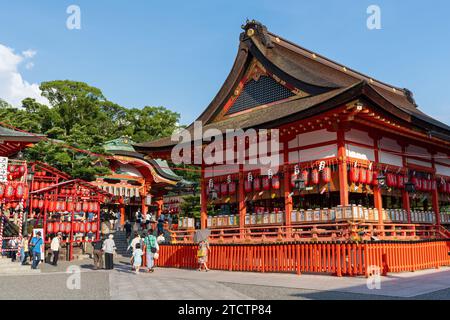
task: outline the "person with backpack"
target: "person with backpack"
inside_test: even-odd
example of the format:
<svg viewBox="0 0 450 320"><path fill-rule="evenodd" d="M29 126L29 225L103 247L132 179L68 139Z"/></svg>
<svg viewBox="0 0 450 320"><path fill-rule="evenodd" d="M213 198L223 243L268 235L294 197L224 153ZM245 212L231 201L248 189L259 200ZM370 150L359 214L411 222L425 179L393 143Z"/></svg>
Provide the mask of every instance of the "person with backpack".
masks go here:
<svg viewBox="0 0 450 320"><path fill-rule="evenodd" d="M30 251L31 249L33 259L31 267L33 269L37 269L38 266L41 260L41 253L43 250L43 244L44 246L43 240L41 236L41 232L39 231L38 230L35 237L33 237L30 243Z"/></svg>
<svg viewBox="0 0 450 320"><path fill-rule="evenodd" d="M156 237L151 233L147 234L149 235L145 234L145 238L143 240L144 244L146 248L146 255L147 271L150 272L154 272L154 260L158 258L159 245L158 245Z"/></svg>

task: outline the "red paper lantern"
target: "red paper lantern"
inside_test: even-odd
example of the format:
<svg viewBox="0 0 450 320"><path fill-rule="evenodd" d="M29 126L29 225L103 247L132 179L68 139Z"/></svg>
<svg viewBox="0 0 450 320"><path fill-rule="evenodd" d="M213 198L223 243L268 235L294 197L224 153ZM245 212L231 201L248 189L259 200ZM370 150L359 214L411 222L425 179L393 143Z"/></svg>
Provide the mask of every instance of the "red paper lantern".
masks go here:
<svg viewBox="0 0 450 320"><path fill-rule="evenodd" d="M261 179L257 177L258 178L254 178L253 183L253 187L254 191L260 191L261 189Z"/></svg>
<svg viewBox="0 0 450 320"><path fill-rule="evenodd" d="M81 222L79 226L79 232L84 233L86 232L85 224Z"/></svg>
<svg viewBox="0 0 450 320"><path fill-rule="evenodd" d="M262 178L262 186L263 190L267 191L268 190L270 189L270 181L268 177L266 176Z"/></svg>
<svg viewBox="0 0 450 320"><path fill-rule="evenodd" d="M88 222L86 222L85 225L85 232L87 233L91 232L91 224Z"/></svg>
<svg viewBox="0 0 450 320"><path fill-rule="evenodd" d="M41 198L38 202L37 208L38 207L39 209L43 209L44 207L44 200L42 199Z"/></svg>
<svg viewBox="0 0 450 320"><path fill-rule="evenodd" d="M74 222L73 225L73 232L75 233L79 232L80 228L80 226L79 222Z"/></svg>
<svg viewBox="0 0 450 320"><path fill-rule="evenodd" d="M432 180L431 183L431 190L434 191L437 189L437 184L436 180Z"/></svg>
<svg viewBox="0 0 450 320"><path fill-rule="evenodd" d="M19 167L19 171L21 176L23 176L25 174L26 170L26 167L27 166L23 165Z"/></svg>
<svg viewBox="0 0 450 320"><path fill-rule="evenodd" d="M366 184L367 180L367 170L363 168L362 167L359 171L359 182L362 184Z"/></svg>
<svg viewBox="0 0 450 320"><path fill-rule="evenodd" d="M82 204L81 202L77 202L75 205L76 210L77 212L81 212L82 208ZM121 198L123 202L123 198L121 197L119 198L119 202L120 204L120 200Z"/></svg>
<svg viewBox="0 0 450 320"><path fill-rule="evenodd" d="M278 190L280 189L280 181L278 176L273 176L272 179L272 185L273 189Z"/></svg>
<svg viewBox="0 0 450 320"><path fill-rule="evenodd" d="M54 222L53 225L53 229L54 233L58 233L60 230L60 224L58 222Z"/></svg>
<svg viewBox="0 0 450 320"><path fill-rule="evenodd" d="M304 181L305 186L308 186L309 184L309 171L305 169L306 170L303 170L301 174L302 176L302 178Z"/></svg>
<svg viewBox="0 0 450 320"><path fill-rule="evenodd" d="M67 211L72 212L74 209L74 203L72 202L68 202L67 205Z"/></svg>
<svg viewBox="0 0 450 320"><path fill-rule="evenodd" d="M391 173L388 173L386 176L386 183L388 187L396 187L397 185L396 178L395 174Z"/></svg>
<svg viewBox="0 0 450 320"><path fill-rule="evenodd" d="M221 183L220 188L220 193L223 197L224 196L228 194L228 186L226 182L222 182L224 183Z"/></svg>
<svg viewBox="0 0 450 320"><path fill-rule="evenodd" d="M244 191L247 193L252 191L252 182L248 180L245 180L244 183Z"/></svg>
<svg viewBox="0 0 450 320"><path fill-rule="evenodd" d="M97 222L92 222L91 225L91 230L94 234L98 229Z"/></svg>
<svg viewBox="0 0 450 320"><path fill-rule="evenodd" d="M1 200L4 196L5 190L5 185L1 184L0 185L0 198Z"/></svg>
<svg viewBox="0 0 450 320"><path fill-rule="evenodd" d="M373 176L373 171L371 170L367 170L366 173L366 184L371 185L373 184L374 174Z"/></svg>
<svg viewBox="0 0 450 320"><path fill-rule="evenodd" d="M359 180L359 168L353 167L350 170L350 181L353 183L357 183Z"/></svg>
<svg viewBox="0 0 450 320"><path fill-rule="evenodd" d="M291 187L294 188L295 186L295 180L299 179L298 178L298 175L294 173L292 174L291 175Z"/></svg>
<svg viewBox="0 0 450 320"><path fill-rule="evenodd" d="M8 184L6 187L5 192L5 196L3 196L7 199L13 199L13 198L15 194L15 189L13 185L12 184Z"/></svg>
<svg viewBox="0 0 450 320"><path fill-rule="evenodd" d="M52 212L55 211L56 206L55 201L51 200L49 200L48 205L48 211Z"/></svg>
<svg viewBox="0 0 450 320"><path fill-rule="evenodd" d="M331 169L328 167L324 167L321 174L322 178L322 181L325 183L329 183L331 180Z"/></svg>
<svg viewBox="0 0 450 320"><path fill-rule="evenodd" d="M32 204L34 208L38 208L38 204L39 200L36 198L35 197L32 201Z"/></svg>
<svg viewBox="0 0 450 320"><path fill-rule="evenodd" d="M17 199L21 199L23 197L24 193L24 187L22 183L20 183L16 185L15 192L15 198Z"/></svg>
<svg viewBox="0 0 450 320"><path fill-rule="evenodd" d="M236 183L234 182L230 182L228 187L229 189L229 193L230 195L234 195L236 192Z"/></svg>
<svg viewBox="0 0 450 320"><path fill-rule="evenodd" d="M313 169L311 173L311 183L315 185L319 183L319 173L317 169Z"/></svg>
<svg viewBox="0 0 450 320"><path fill-rule="evenodd" d="M53 225L50 221L48 224L47 222L47 233L49 234L53 233Z"/></svg>
<svg viewBox="0 0 450 320"><path fill-rule="evenodd" d="M67 222L65 224L65 233L68 234L70 233L71 229L71 223Z"/></svg>
<svg viewBox="0 0 450 320"><path fill-rule="evenodd" d="M87 212L89 208L89 203L87 201L83 201L82 208L83 212Z"/></svg>
<svg viewBox="0 0 450 320"><path fill-rule="evenodd" d="M411 179L411 181L414 185L416 191L420 191L422 187L421 179L416 178L418 177L413 176Z"/></svg>
<svg viewBox="0 0 450 320"><path fill-rule="evenodd" d="M65 233L66 232L65 228L66 226L64 222L60 222L59 225L59 230L61 233Z"/></svg>
<svg viewBox="0 0 450 320"><path fill-rule="evenodd" d="M32 189L35 190L39 190L39 182L35 181L34 181L32 185Z"/></svg>

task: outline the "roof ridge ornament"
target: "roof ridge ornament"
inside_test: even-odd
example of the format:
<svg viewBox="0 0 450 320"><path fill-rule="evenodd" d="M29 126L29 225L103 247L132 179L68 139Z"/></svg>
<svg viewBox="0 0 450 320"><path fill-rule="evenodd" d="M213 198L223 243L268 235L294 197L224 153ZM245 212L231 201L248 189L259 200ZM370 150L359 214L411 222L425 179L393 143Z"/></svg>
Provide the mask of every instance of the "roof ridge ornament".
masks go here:
<svg viewBox="0 0 450 320"><path fill-rule="evenodd" d="M260 22L253 19L252 20L246 19L246 23L241 26L242 29L245 30L245 34L241 34L241 40L245 39L245 37L251 38L251 37L255 35L259 37L260 38L263 45L267 48L273 48L274 46L270 37L267 30L267 27Z"/></svg>
<svg viewBox="0 0 450 320"><path fill-rule="evenodd" d="M403 88L403 90L408 101L413 104L417 109L418 107L418 106L413 96L413 92L406 88Z"/></svg>

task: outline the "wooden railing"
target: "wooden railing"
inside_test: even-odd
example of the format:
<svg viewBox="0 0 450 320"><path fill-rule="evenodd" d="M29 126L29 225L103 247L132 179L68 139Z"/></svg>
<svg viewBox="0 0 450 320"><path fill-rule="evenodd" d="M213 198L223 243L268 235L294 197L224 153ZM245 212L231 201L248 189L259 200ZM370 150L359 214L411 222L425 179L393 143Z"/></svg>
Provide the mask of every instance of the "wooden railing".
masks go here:
<svg viewBox="0 0 450 320"><path fill-rule="evenodd" d="M295 241L305 240L320 241L328 241L369 240L374 237L380 240L407 240L430 239L441 239L450 238L450 233L440 226L427 224L383 223L385 224L340 222L341 223L321 224L308 224L288 226L264 226L240 228L235 228L211 229L210 243L257 243ZM193 242L193 237L195 230L172 231L172 242L177 243L188 243Z"/></svg>
<svg viewBox="0 0 450 320"><path fill-rule="evenodd" d="M361 243L347 242L319 242L315 243L295 242L290 242L263 244L211 244L208 259L208 267L212 269L232 271L270 272L305 273L321 273L339 276L368 276L377 270L384 275L391 272L413 271L450 265L450 241L440 240L421 240L408 242L390 241L366 242ZM171 244L169 245L160 245L159 258L156 262L157 266L194 269L198 267L197 256L197 244Z"/></svg>

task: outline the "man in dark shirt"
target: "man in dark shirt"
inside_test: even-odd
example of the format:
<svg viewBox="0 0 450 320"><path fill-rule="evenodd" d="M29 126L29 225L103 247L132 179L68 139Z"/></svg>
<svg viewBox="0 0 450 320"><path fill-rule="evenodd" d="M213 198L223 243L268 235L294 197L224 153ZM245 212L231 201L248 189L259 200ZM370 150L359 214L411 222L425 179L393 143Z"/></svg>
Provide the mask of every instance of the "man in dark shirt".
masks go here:
<svg viewBox="0 0 450 320"><path fill-rule="evenodd" d="M101 239L97 240L92 242L93 249L94 269L95 270L99 269L103 269L103 252L102 248L103 244L103 240Z"/></svg>
<svg viewBox="0 0 450 320"><path fill-rule="evenodd" d="M127 240L129 239L131 235L132 227L131 223L127 220L124 226L124 228L126 232L126 236Z"/></svg>

